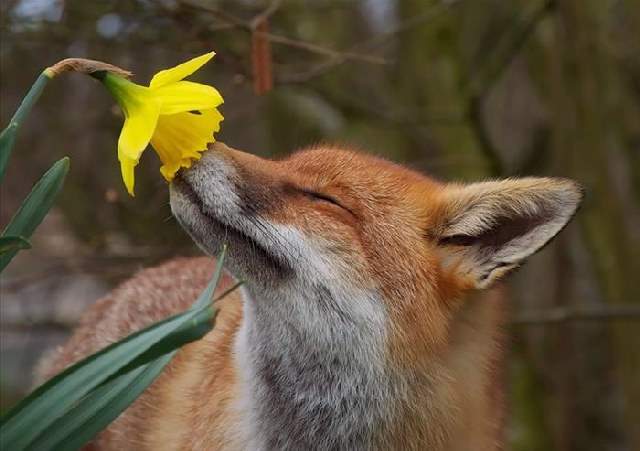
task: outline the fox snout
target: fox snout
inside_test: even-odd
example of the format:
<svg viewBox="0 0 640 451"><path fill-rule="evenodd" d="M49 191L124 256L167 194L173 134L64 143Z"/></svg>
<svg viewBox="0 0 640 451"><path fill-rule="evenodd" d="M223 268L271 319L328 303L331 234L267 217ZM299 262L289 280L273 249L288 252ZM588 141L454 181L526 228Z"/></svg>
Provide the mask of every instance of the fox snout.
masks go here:
<svg viewBox="0 0 640 451"><path fill-rule="evenodd" d="M264 193L269 184L265 180L255 181L246 175L246 162L238 160L251 160L260 167L260 158L229 148L222 143L217 143L204 153L201 159L190 168L179 172L170 187L170 202L173 214L182 226L203 251L210 255L216 255L225 243L229 245L228 264L238 277L246 278L272 280L287 273L289 264L283 257L286 246L282 238L276 237L272 227L261 215L258 207L271 208L272 200L267 207L267 200L271 198Z"/></svg>
<svg viewBox="0 0 640 451"><path fill-rule="evenodd" d="M190 168L181 170L176 177L176 182L170 186L171 198L171 205L179 207L181 203L181 197L175 195L179 193L189 196L189 201L198 204L202 207L206 207L207 213L216 216L228 216L237 212L240 208L241 202L236 190L239 183L239 178L226 146L222 145L216 145L204 153L201 159ZM181 211L176 212L179 216Z"/></svg>

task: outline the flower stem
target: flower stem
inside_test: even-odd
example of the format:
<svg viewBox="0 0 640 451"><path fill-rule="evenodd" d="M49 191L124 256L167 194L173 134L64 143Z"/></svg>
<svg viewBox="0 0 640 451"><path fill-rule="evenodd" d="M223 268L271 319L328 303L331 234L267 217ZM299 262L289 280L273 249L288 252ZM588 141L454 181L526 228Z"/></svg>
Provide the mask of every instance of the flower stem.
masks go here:
<svg viewBox="0 0 640 451"><path fill-rule="evenodd" d="M0 135L0 181L2 180L12 151L18 129L33 106L40 96L47 82L51 79L51 74L44 70L36 80L22 101L20 105L14 114L10 122Z"/></svg>

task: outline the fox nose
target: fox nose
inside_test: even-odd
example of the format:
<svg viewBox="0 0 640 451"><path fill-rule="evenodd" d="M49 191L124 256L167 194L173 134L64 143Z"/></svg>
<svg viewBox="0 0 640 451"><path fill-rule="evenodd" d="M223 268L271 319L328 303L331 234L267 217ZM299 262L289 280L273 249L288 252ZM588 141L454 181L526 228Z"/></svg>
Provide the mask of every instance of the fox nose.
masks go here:
<svg viewBox="0 0 640 451"><path fill-rule="evenodd" d="M178 174L184 180L194 185L205 185L208 183L214 183L216 179L231 179L235 177L235 166L229 155L228 147L221 143L215 143L202 153L201 158L193 163L189 168L182 168Z"/></svg>
<svg viewBox="0 0 640 451"><path fill-rule="evenodd" d="M210 166L215 163L216 160L228 158L227 156L230 149L222 143L216 142L209 145L207 149L203 151L200 158L192 163L190 167L186 168L182 168L178 171L184 176L188 173L201 170L200 166Z"/></svg>

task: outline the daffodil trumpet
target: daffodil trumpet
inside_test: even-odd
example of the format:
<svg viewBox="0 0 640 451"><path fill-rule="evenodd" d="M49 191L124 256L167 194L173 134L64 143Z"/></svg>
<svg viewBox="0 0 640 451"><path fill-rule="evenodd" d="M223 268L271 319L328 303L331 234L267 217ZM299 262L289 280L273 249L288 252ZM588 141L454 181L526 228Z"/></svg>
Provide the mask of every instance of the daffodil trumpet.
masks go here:
<svg viewBox="0 0 640 451"><path fill-rule="evenodd" d="M214 55L213 51L169 69L158 72L152 79L148 87L139 85L112 71L98 71L90 74L102 82L116 100L123 112L125 120L118 142L118 155L123 181L130 195L134 195L134 170L143 152L150 142L162 162L160 172L169 183L180 168L188 168L215 139L213 134L219 131L223 117L216 108L223 103L223 99L217 90L211 86L183 80L205 65Z"/></svg>

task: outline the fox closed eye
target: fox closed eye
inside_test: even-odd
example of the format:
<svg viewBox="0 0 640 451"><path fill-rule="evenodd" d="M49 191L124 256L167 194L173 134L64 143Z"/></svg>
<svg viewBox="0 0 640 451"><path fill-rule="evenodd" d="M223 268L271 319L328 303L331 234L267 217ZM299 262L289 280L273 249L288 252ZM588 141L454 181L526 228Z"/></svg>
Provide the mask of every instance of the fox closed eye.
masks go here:
<svg viewBox="0 0 640 451"><path fill-rule="evenodd" d="M338 201L333 197L329 195L315 191L307 189L302 189L300 191L308 197L318 201L321 201L329 203L339 207L345 210L350 212L350 210L345 207Z"/></svg>

